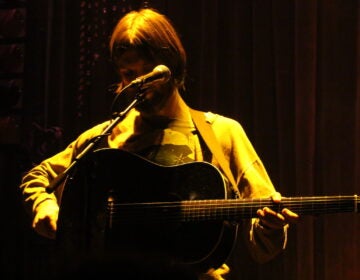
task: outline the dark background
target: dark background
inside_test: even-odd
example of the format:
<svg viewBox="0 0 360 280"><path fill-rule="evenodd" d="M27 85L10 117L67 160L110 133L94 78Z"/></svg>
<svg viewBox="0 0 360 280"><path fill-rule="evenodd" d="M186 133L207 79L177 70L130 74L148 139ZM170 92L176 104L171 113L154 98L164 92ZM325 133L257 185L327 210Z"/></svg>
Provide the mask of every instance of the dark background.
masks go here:
<svg viewBox="0 0 360 280"><path fill-rule="evenodd" d="M108 39L117 19L130 10L142 5L156 8L172 19L188 52L187 102L194 108L212 111L235 118L241 122L266 166L277 189L285 196L351 195L360 193L360 150L359 146L360 128L360 2L355 0L266 0L130 1L98 0L90 1L31 0L27 1L0 1L0 185L2 222L0 275L2 279L30 279L47 274L52 264L48 257L52 252L52 243L42 239L32 232L29 220L22 207L18 187L22 173L44 158L60 150L85 129L109 117L113 94L106 89L117 80L107 54ZM229 279L280 279L353 280L360 279L360 226L358 214L339 213L317 216L304 216L299 224L291 226L287 250L274 260L263 265L253 263L240 242L228 261L233 267Z"/></svg>

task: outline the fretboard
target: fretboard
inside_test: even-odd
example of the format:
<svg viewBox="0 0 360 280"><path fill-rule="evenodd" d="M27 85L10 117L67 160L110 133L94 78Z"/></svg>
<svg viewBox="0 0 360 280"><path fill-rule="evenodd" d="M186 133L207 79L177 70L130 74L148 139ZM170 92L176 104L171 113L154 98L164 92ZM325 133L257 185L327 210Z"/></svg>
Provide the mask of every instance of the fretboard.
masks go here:
<svg viewBox="0 0 360 280"><path fill-rule="evenodd" d="M108 204L109 213L113 219L120 219L121 221L138 222L192 222L205 221L228 220L237 220L243 218L251 218L256 216L257 209L265 207L269 207L278 212L283 208L287 208L300 215L316 215L351 212L358 213L360 198L356 195L351 195L347 196L323 196L301 197L283 197L281 203L275 203L270 199L223 199L201 200L191 200L166 202L117 203L115 200Z"/></svg>

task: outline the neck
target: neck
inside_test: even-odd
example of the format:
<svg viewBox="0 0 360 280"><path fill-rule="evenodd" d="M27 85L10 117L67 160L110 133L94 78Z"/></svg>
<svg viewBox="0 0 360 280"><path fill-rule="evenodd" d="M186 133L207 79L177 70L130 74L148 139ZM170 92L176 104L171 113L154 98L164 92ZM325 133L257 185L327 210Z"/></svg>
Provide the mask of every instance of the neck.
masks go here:
<svg viewBox="0 0 360 280"><path fill-rule="evenodd" d="M177 89L174 90L174 91L169 97L160 109L155 112L157 113L147 113L143 112L141 113L143 118L145 119L152 120L160 119L175 120L187 120L191 118L188 105L185 102L181 96Z"/></svg>

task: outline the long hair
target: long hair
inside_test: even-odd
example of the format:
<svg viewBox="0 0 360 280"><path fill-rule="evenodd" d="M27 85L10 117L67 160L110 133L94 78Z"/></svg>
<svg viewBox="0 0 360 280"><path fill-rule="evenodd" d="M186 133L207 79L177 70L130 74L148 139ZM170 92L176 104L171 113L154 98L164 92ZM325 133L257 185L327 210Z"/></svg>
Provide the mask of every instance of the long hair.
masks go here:
<svg viewBox="0 0 360 280"><path fill-rule="evenodd" d="M117 67L123 53L127 50L134 49L138 51L148 59L157 63L166 65L170 70L172 74L171 78L173 83L179 88L184 88L184 83L186 71L186 53L177 32L168 18L162 14L153 9L146 8L135 11L131 11L119 20L113 31L110 41L110 52L112 60Z"/></svg>

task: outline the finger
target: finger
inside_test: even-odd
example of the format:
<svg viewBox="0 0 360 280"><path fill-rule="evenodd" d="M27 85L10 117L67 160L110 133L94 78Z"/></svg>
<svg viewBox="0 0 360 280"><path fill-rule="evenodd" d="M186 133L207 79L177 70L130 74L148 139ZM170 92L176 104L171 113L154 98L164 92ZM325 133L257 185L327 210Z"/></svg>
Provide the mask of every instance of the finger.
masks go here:
<svg viewBox="0 0 360 280"><path fill-rule="evenodd" d="M282 211L283 214L290 217L297 218L300 216L296 213L286 208L285 207Z"/></svg>
<svg viewBox="0 0 360 280"><path fill-rule="evenodd" d="M282 211L282 213L289 222L294 223L298 222L299 218L300 218L299 215L295 213L288 209L284 208Z"/></svg>
<svg viewBox="0 0 360 280"><path fill-rule="evenodd" d="M35 228L37 223L38 223L38 219L35 215L35 219L34 217L32 224L32 228Z"/></svg>
<svg viewBox="0 0 360 280"><path fill-rule="evenodd" d="M277 216L278 214L277 212L268 207L264 207L263 209L264 215L266 215Z"/></svg>
<svg viewBox="0 0 360 280"><path fill-rule="evenodd" d="M259 209L257 211L257 215L260 217L265 218L263 217L268 216L270 215L275 216L277 213L275 211L268 207L263 207L265 208Z"/></svg>
<svg viewBox="0 0 360 280"><path fill-rule="evenodd" d="M272 200L277 203L281 202L281 198L282 198L281 194L278 192L274 192L271 196Z"/></svg>
<svg viewBox="0 0 360 280"><path fill-rule="evenodd" d="M50 225L51 229L55 232L57 229L57 222L55 220L51 219L50 221Z"/></svg>
<svg viewBox="0 0 360 280"><path fill-rule="evenodd" d="M263 210L262 209L258 209L257 212L258 217L263 218L265 214Z"/></svg>
<svg viewBox="0 0 360 280"><path fill-rule="evenodd" d="M285 217L281 214L274 211L267 207L262 208L264 209L259 209L257 212L258 215L260 220L260 224L263 226L274 229L279 229L283 228L283 226L287 224Z"/></svg>

